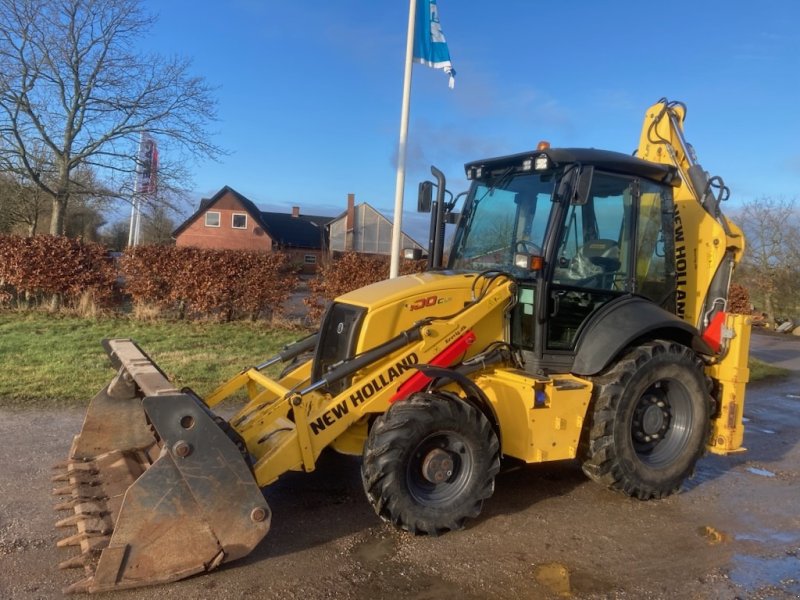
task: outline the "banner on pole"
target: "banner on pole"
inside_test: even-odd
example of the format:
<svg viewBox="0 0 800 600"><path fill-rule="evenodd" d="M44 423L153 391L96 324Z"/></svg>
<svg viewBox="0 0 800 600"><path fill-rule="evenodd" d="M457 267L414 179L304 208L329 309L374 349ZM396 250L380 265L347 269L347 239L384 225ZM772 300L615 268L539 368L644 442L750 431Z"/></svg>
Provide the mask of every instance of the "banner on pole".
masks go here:
<svg viewBox="0 0 800 600"><path fill-rule="evenodd" d="M441 26L438 15L438 8L435 0L417 0L415 24L413 57L415 61L433 68L439 68L449 75L449 87L454 88L455 69L453 69L447 44Z"/></svg>
<svg viewBox="0 0 800 600"><path fill-rule="evenodd" d="M136 185L136 193L150 195L155 194L157 187L158 161L158 152L155 140L147 133L143 133L140 140L139 150L137 160Z"/></svg>

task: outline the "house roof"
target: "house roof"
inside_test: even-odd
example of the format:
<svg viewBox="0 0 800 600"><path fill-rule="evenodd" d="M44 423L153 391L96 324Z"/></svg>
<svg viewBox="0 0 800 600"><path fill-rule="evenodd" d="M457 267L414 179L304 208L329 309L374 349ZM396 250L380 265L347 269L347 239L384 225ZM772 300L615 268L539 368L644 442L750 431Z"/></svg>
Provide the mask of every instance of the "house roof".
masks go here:
<svg viewBox="0 0 800 600"><path fill-rule="evenodd" d="M367 202L361 202L355 205L355 209L362 206L366 207L366 209L370 211L385 223L392 224L392 220ZM421 249L426 250L425 246L421 244L405 230L400 231L403 236L407 237L410 241ZM346 218L347 214L346 210L333 218L329 218L327 223L329 224Z"/></svg>
<svg viewBox="0 0 800 600"><path fill-rule="evenodd" d="M253 202L232 188L226 185L222 188L210 199L202 199L198 210L172 232L172 236L177 237L190 225L202 215L213 207L226 194L232 194L259 226L280 246L316 249L322 249L326 244L327 236L326 225L331 221L333 217L308 215L293 216L287 213L261 211Z"/></svg>
<svg viewBox="0 0 800 600"><path fill-rule="evenodd" d="M303 215L294 216L290 214L274 212L267 212L261 211L261 218L264 228L273 240L283 246L311 248L322 248L327 235L325 225L331 221L331 217Z"/></svg>

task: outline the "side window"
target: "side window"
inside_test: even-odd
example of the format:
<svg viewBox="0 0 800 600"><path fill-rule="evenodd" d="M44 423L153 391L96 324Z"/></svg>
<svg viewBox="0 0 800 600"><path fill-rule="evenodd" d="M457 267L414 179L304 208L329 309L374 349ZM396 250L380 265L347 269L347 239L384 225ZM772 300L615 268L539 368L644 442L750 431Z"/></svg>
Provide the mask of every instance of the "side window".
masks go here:
<svg viewBox="0 0 800 600"><path fill-rule="evenodd" d="M205 227L220 227L220 212L207 212L205 215Z"/></svg>
<svg viewBox="0 0 800 600"><path fill-rule="evenodd" d="M654 183L642 182L640 186L641 194L637 227L637 249L635 261L635 278L636 292L667 308L666 303L672 296L674 289L674 278L667 275L672 272L672 253L667 247L672 239L673 224L671 211L666 209L671 207L669 191Z"/></svg>
<svg viewBox="0 0 800 600"><path fill-rule="evenodd" d="M247 215L242 213L233 213L232 216L232 220L231 227L237 229L247 229Z"/></svg>
<svg viewBox="0 0 800 600"><path fill-rule="evenodd" d="M634 212L633 201L634 180L595 171L586 204L570 206L559 243L556 267L548 301L546 348L555 351L572 350L582 325L597 309L631 287L629 271Z"/></svg>
<svg viewBox="0 0 800 600"><path fill-rule="evenodd" d="M558 252L554 282L574 287L620 291L628 291L629 279L626 266L630 255L630 238L633 210L632 180L597 172L594 176L588 202L583 205L572 205L569 210Z"/></svg>

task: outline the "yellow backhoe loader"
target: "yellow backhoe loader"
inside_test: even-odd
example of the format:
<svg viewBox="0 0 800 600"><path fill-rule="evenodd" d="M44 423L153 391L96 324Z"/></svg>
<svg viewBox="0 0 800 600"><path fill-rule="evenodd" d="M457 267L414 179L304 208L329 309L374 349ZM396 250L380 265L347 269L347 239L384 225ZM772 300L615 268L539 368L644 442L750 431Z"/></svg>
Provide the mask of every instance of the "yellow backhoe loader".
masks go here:
<svg viewBox="0 0 800 600"><path fill-rule="evenodd" d="M662 99L647 110L636 156L592 149L556 149L543 142L533 151L466 164L470 185L460 216L442 174L420 186L419 209L432 212L428 271L382 282L342 295L328 308L318 333L291 345L271 359L238 374L206 398L173 387L158 366L130 339L114 339L103 342L118 375L90 403L83 426L57 476L62 509L70 514L58 524L78 530L58 544L78 546L81 552L61 565L85 569L85 577L66 591L95 592L167 582L207 571L248 554L268 532L271 515L262 490L288 471L312 471L324 448L361 456L364 491L378 516L410 532L434 535L462 527L491 495L503 457L532 463L577 458L589 478L638 499L660 498L679 490L705 450L724 455L741 449L750 319L727 311L731 274L745 247L742 233L719 209L729 190L701 168L683 135L684 105ZM242 389L250 400L231 419L223 420L213 409ZM447 263L443 264L445 223L458 221ZM275 363L286 363L282 377L270 378L262 371Z"/></svg>

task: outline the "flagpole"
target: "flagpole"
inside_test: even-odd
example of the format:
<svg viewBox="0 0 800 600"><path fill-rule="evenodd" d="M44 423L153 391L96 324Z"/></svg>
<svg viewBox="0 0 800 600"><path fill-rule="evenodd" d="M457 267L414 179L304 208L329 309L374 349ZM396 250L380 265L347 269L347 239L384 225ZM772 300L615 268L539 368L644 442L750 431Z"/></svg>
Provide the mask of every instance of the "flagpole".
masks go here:
<svg viewBox="0 0 800 600"><path fill-rule="evenodd" d="M133 189L131 218L129 228L129 233L128 246L137 246L139 238L139 228L141 205L140 190L140 178L141 166L140 162L144 140L144 132L141 132L138 146L136 154L136 165L134 173L134 184Z"/></svg>
<svg viewBox="0 0 800 600"><path fill-rule="evenodd" d="M403 199L405 179L406 155L410 99L416 8L416 0L409 0L409 14L402 103L398 155L393 225L392 234L392 243L389 278L395 278L399 275L399 271L402 236L402 223Z"/></svg>

